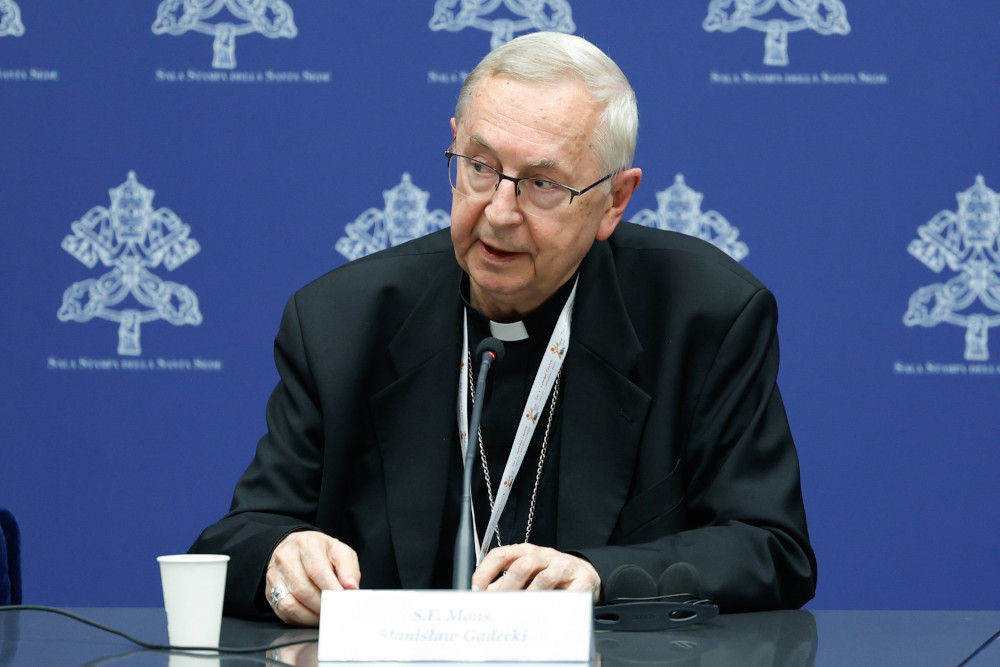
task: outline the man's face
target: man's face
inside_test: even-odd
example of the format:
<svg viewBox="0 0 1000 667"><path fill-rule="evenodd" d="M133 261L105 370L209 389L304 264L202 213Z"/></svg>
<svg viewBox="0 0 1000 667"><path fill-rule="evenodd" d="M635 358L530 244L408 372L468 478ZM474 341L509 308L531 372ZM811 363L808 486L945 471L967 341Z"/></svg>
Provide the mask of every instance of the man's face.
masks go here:
<svg viewBox="0 0 1000 667"><path fill-rule="evenodd" d="M458 262L470 277L471 304L493 319L516 319L538 307L572 276L595 239L606 239L612 232L639 177L635 174L622 203L620 176L609 195L601 185L541 218L523 214L512 182L504 180L490 200L478 200L453 192L451 234ZM460 123L452 119L453 151L477 159L512 177L537 177L581 189L603 177L593 147L594 133L598 125L600 110L591 100L582 84L572 81L553 87L520 82L502 75L479 81Z"/></svg>

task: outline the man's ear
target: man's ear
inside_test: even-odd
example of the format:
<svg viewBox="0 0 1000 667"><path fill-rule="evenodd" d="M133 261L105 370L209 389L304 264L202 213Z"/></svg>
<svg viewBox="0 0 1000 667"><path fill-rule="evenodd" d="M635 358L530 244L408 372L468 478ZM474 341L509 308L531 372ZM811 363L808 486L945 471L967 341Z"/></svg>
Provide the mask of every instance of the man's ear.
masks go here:
<svg viewBox="0 0 1000 667"><path fill-rule="evenodd" d="M631 168L617 174L612 180L611 202L599 226L596 239L600 241L606 240L615 230L623 215L625 209L642 178L641 168Z"/></svg>
<svg viewBox="0 0 1000 667"><path fill-rule="evenodd" d="M453 116L450 121L451 132L452 134L453 140L456 136L457 125L456 120Z"/></svg>

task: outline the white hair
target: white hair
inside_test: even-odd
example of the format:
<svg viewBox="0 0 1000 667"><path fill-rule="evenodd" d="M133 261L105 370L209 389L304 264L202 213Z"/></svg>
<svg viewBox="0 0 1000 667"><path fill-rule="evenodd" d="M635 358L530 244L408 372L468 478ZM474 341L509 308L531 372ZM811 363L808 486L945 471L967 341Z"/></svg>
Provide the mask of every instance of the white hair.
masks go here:
<svg viewBox="0 0 1000 667"><path fill-rule="evenodd" d="M635 94L623 72L605 53L583 38L558 32L536 32L521 36L495 49L485 56L466 79L460 91L455 111L456 121L460 121L479 81L502 74L526 83L560 84L570 80L580 81L585 87L595 104L604 107L595 137L596 157L606 173L615 174L631 167L634 156L638 127L638 114Z"/></svg>

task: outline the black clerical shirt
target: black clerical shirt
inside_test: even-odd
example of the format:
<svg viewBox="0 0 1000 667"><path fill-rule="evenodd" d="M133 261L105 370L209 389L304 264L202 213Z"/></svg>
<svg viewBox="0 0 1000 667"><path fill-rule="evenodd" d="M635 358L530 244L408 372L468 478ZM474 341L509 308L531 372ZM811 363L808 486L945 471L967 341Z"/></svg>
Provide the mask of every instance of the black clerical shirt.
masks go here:
<svg viewBox="0 0 1000 667"><path fill-rule="evenodd" d="M529 338L519 341L504 341L504 358L492 366L487 381L481 427L482 437L495 500L528 396L558 318L575 282L573 278L546 302L522 319ZM498 525L500 542L504 545L524 542L541 451L551 405L551 392L546 398L544 411L540 416ZM558 398L539 481L529 543L541 546L555 547L558 491L559 446L561 423ZM456 445L450 468L445 521L434 580L434 586L451 587L452 559L457 523L457 508L460 503L462 463L460 448ZM491 512L477 436L470 433L468 445L476 448L472 484L475 525L479 539L483 540ZM491 335L489 318L473 308L468 300L468 277L463 280L462 297L468 317L469 350L474 351L482 340ZM479 359L472 362L474 382L478 377ZM490 549L497 546L497 537L496 533L489 536ZM567 381L564 365L560 385ZM471 401L467 410L471 414Z"/></svg>

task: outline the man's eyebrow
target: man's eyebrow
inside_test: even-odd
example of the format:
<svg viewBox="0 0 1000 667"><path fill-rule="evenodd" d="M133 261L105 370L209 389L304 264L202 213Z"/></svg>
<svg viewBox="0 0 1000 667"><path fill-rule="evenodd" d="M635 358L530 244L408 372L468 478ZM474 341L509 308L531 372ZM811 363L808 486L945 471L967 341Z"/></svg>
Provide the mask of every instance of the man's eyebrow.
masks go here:
<svg viewBox="0 0 1000 667"><path fill-rule="evenodd" d="M546 158L537 160L529 165L533 168L547 169L558 168L560 164L559 160L552 158ZM469 141L473 144L480 146L492 152L495 152L489 142L483 136L476 134L469 135Z"/></svg>
<svg viewBox="0 0 1000 667"><path fill-rule="evenodd" d="M537 168L550 169L559 167L559 160L548 158L535 161L531 165L532 167Z"/></svg>
<svg viewBox="0 0 1000 667"><path fill-rule="evenodd" d="M469 138L470 142L484 148L492 150L491 146L487 140L481 136L477 134L472 134Z"/></svg>

